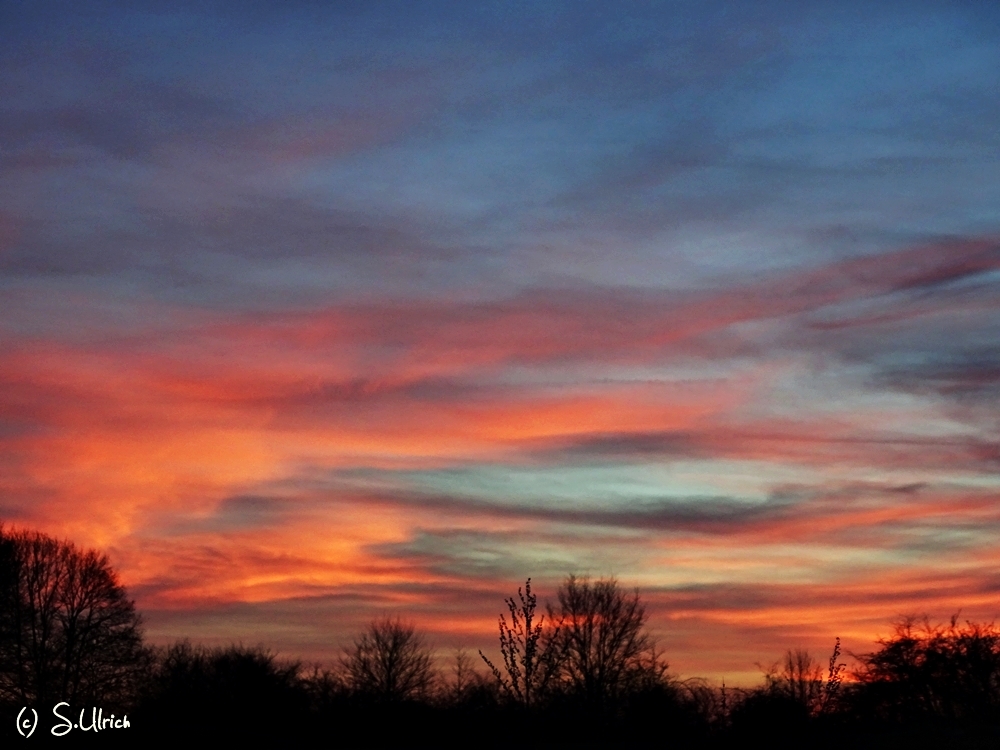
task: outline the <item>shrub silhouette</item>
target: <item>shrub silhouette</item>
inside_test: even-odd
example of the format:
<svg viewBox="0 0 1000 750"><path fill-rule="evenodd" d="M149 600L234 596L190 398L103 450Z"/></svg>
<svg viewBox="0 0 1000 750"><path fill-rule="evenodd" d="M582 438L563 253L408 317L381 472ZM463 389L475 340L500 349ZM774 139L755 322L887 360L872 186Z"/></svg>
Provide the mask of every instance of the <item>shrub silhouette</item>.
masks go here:
<svg viewBox="0 0 1000 750"><path fill-rule="evenodd" d="M144 728L157 727L158 731L188 737L198 734L213 736L285 736L300 728L306 710L307 698L297 662L280 663L273 653L262 647L231 646L223 648L206 648L183 641L160 651L151 674L140 712L139 725Z"/></svg>
<svg viewBox="0 0 1000 750"><path fill-rule="evenodd" d="M512 597L505 600L510 614L510 625L501 613L498 623L500 646L504 670L502 671L480 650L480 656L490 669L504 698L524 708L532 708L543 696L559 667L558 656L558 628L546 636L543 619L536 616L537 598L531 591L531 578L527 578L524 589L519 588L517 601Z"/></svg>
<svg viewBox="0 0 1000 750"><path fill-rule="evenodd" d="M901 722L924 719L980 721L1000 719L1000 631L992 624L967 623L959 625L955 616L947 626L932 626L926 618L918 628L916 618L908 617L896 623L894 636L878 641L878 651L858 656L861 666L855 673L861 689L857 692L854 709L879 719Z"/></svg>
<svg viewBox="0 0 1000 750"><path fill-rule="evenodd" d="M816 746L903 747L994 747L1000 732L1000 630L993 623L935 624L906 617L872 652L855 656L860 665L845 682L838 638L827 667L796 648L766 672L762 687L721 691L700 680L672 681L646 627L647 615L637 591L624 591L614 579L566 578L542 618L529 578L498 619L502 662L494 664L480 651L493 677L476 673L467 653L457 652L452 679L445 686L433 668L432 653L412 624L390 618L375 620L345 649L336 669L317 668L305 675L297 662L282 662L263 647L206 648L183 642L155 651L143 646L140 619L105 556L35 532L0 530L0 718L8 722L11 707L60 702L128 710L135 738L202 736L306 743L336 738L358 746L391 747L465 742L474 735L479 746L639 746L652 737L677 747L728 746L758 738L774 746Z"/></svg>
<svg viewBox="0 0 1000 750"><path fill-rule="evenodd" d="M764 685L753 689L736 691L729 712L722 720L737 737L797 743L808 726L817 720L824 722L828 730L830 722L840 707L839 694L845 665L838 661L842 653L838 637L826 669L804 649L789 649L782 660L764 671Z"/></svg>
<svg viewBox="0 0 1000 750"><path fill-rule="evenodd" d="M780 665L776 664L766 671L764 691L778 695L803 708L808 715L816 715L834 710L846 665L838 661L841 654L840 638L838 636L830 659L824 682L824 669L805 649L788 649Z"/></svg>

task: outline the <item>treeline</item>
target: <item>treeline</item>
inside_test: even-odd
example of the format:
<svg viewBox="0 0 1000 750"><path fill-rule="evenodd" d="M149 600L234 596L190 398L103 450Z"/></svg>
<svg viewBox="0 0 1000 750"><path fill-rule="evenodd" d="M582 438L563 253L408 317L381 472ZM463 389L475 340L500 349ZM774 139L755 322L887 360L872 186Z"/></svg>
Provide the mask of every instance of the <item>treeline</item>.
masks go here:
<svg viewBox="0 0 1000 750"><path fill-rule="evenodd" d="M0 737L20 730L14 719L25 705L39 710L37 738L51 734L52 706L65 701L70 717L100 706L104 716L128 717L129 728L101 733L100 744L202 737L313 741L348 747L391 747L459 744L477 747L622 747L654 744L661 747L737 747L752 741L778 746L925 747L996 747L1000 738L1000 630L990 624L953 621L941 627L907 618L848 672L837 641L822 664L802 649L788 652L753 689L728 689L702 681L674 679L647 628L647 614L637 591L625 591L615 580L568 577L543 612L529 582L507 601L498 621L498 658L459 650L442 669L425 639L410 623L392 618L375 620L346 647L336 665L322 669L280 659L263 647L206 648L183 642L161 649L143 643L140 618L105 556L32 532L0 529ZM99 739L77 727L66 731L79 741Z"/></svg>

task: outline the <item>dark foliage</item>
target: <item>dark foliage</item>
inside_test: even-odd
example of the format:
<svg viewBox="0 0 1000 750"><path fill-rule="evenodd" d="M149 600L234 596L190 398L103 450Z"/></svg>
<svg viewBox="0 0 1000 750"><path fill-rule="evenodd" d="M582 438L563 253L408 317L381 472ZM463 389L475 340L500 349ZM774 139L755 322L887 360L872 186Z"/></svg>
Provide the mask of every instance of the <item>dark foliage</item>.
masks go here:
<svg viewBox="0 0 1000 750"><path fill-rule="evenodd" d="M128 711L133 729L126 735L79 736L76 740L104 746L197 739L369 747L472 745L478 747L610 747L655 744L665 747L732 747L764 742L770 747L831 747L892 748L1000 746L1000 630L991 624L952 621L939 627L908 617L872 652L856 656L859 665L846 681L838 639L827 665L796 648L764 672L763 684L753 689L721 690L699 680L673 680L646 627L646 612L637 592L622 590L614 579L567 578L542 618L530 581L506 602L507 614L499 616L501 663L495 664L480 653L491 673L477 672L471 656L459 649L447 680L434 669L433 652L414 626L389 617L374 621L354 641L333 670L282 661L264 647L206 648L183 642L155 651L143 646L139 618L105 557L37 533L0 530L0 717L10 731L12 707L66 702Z"/></svg>
<svg viewBox="0 0 1000 750"><path fill-rule="evenodd" d="M348 686L356 695L381 704L396 704L428 698L437 679L433 666L432 653L414 627L397 619L385 618L373 622L355 641L352 647L345 650L341 664Z"/></svg>
<svg viewBox="0 0 1000 750"><path fill-rule="evenodd" d="M135 723L147 737L154 728L157 734L179 738L197 736L238 737L281 737L300 734L308 725L309 696L297 663L281 663L272 653L261 647L252 648L240 646L210 649L183 642L160 651L148 678L147 689Z"/></svg>
<svg viewBox="0 0 1000 750"><path fill-rule="evenodd" d="M997 722L1000 718L1000 631L993 624L959 623L955 616L947 626L933 626L925 619L919 629L913 617L897 622L893 638L880 640L878 651L858 656L862 667L855 673L860 685L854 697L852 709L870 719L900 723L931 720L950 722Z"/></svg>
<svg viewBox="0 0 1000 750"><path fill-rule="evenodd" d="M100 700L109 705L124 705L133 701L148 663L149 652L142 643L141 621L106 557L31 531L9 532L0 527L0 702L17 705L32 703L52 705L61 700L76 705Z"/></svg>
<svg viewBox="0 0 1000 750"><path fill-rule="evenodd" d="M612 578L594 582L570 576L558 591L556 605L548 607L547 618L537 616L537 600L528 583L506 602L510 618L499 616L500 649L503 657L502 669L481 654L492 673L498 693L503 700L493 716L510 728L502 735L524 746L589 747L641 742L655 735L663 745L675 740L690 743L706 734L697 703L688 699L685 691L667 677L666 666L655 649L655 642L645 629L646 615L637 593L623 591Z"/></svg>
<svg viewBox="0 0 1000 750"><path fill-rule="evenodd" d="M595 582L570 576L557 592L558 606L549 610L549 616L557 623L554 632L558 678L564 691L584 704L587 710L603 713L616 710L632 695L664 690L666 686L666 665L655 650L655 641L645 630L646 614L636 591L630 593L622 590L614 579L601 579Z"/></svg>
<svg viewBox="0 0 1000 750"><path fill-rule="evenodd" d="M504 670L499 669L482 651L478 653L494 675L498 688L505 699L527 710L546 697L546 693L560 667L559 651L560 647L558 626L546 633L544 626L544 618L536 616L537 598L532 592L529 577L523 590L519 588L517 601L512 597L505 600L510 614L510 625L502 613L498 619L499 638Z"/></svg>

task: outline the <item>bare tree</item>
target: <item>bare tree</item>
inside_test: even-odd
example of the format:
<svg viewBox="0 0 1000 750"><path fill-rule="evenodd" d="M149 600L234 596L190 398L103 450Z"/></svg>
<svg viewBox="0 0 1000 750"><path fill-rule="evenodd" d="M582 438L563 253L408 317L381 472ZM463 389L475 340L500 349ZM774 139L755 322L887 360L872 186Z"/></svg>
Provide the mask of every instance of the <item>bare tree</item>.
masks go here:
<svg viewBox="0 0 1000 750"><path fill-rule="evenodd" d="M536 619L537 598L531 591L529 577L523 590L518 588L518 601L512 597L505 599L511 619L509 626L502 613L498 621L500 646L504 669L503 673L481 650L479 655L491 670L504 696L527 709L537 702L554 676L558 667L556 656L557 644L557 629L545 635L543 618Z"/></svg>
<svg viewBox="0 0 1000 750"><path fill-rule="evenodd" d="M451 694L456 698L461 698L465 693L477 680L480 675L475 671L473 659L464 648L458 648L454 653L454 662L452 670Z"/></svg>
<svg viewBox="0 0 1000 750"><path fill-rule="evenodd" d="M345 652L341 659L341 665L346 675L348 686L358 694L381 702L394 703L424 697L430 692L436 681L431 652L413 626L396 619L384 618L372 622Z"/></svg>
<svg viewBox="0 0 1000 750"><path fill-rule="evenodd" d="M765 671L765 689L782 696L806 709L810 713L817 711L822 703L823 693L822 667L805 649L789 649L780 664L776 663Z"/></svg>
<svg viewBox="0 0 1000 750"><path fill-rule="evenodd" d="M611 706L630 692L646 689L655 684L663 684L667 667L656 652L654 639L645 631L646 615L637 590L630 594L620 589L615 579L601 579L593 582L570 575L558 592L558 608L554 611L550 606L549 615L558 623L560 678L568 689L596 709Z"/></svg>
<svg viewBox="0 0 1000 750"><path fill-rule="evenodd" d="M7 532L0 528L0 679L0 699L28 702L123 701L132 695L149 655L142 643L141 620L105 556L32 531Z"/></svg>

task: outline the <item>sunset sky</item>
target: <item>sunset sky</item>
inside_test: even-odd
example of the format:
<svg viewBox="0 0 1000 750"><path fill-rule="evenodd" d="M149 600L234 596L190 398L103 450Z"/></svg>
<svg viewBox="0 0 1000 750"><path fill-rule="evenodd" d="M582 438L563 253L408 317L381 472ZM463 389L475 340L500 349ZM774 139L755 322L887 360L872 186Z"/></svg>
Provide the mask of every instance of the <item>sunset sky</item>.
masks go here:
<svg viewBox="0 0 1000 750"><path fill-rule="evenodd" d="M674 675L751 682L788 647L806 647L825 660L838 634L848 650L865 651L904 613L992 620L1000 604L1000 5L980 2L106 3L0 1L0 520L105 550L143 615L151 642L264 643L286 656L328 662L372 616L398 613L415 621L444 656L454 647L496 649L496 616L528 576L543 600L567 573L610 576L639 589Z"/></svg>

